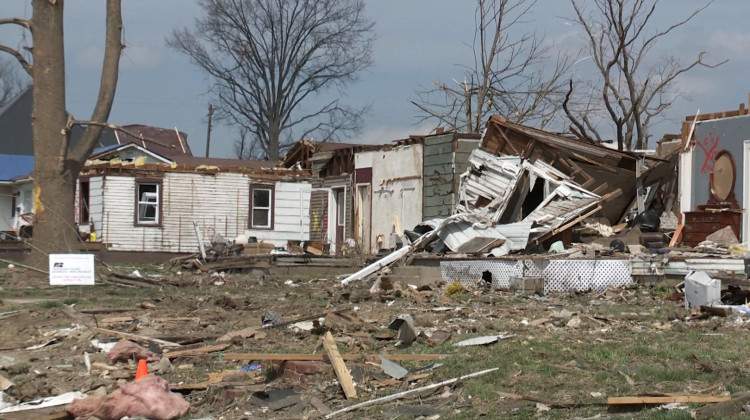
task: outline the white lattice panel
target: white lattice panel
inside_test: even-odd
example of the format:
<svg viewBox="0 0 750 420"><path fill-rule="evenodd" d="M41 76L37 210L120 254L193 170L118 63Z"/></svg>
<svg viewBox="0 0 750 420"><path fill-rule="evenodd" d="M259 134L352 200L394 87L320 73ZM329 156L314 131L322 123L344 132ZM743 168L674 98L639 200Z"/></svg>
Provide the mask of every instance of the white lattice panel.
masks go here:
<svg viewBox="0 0 750 420"><path fill-rule="evenodd" d="M545 293L574 291L581 292L592 290L600 291L605 290L608 286L619 287L633 283L629 260L576 260L520 260L516 261L500 260L441 261L441 273L444 280L449 284L457 282L468 288L472 288L482 281L482 276L485 271L489 271L492 275L494 288L509 288L509 279L514 276L541 277L545 279Z"/></svg>
<svg viewBox="0 0 750 420"><path fill-rule="evenodd" d="M543 277L543 273L548 264L548 261L536 260L523 260L524 268L524 276L529 277Z"/></svg>
<svg viewBox="0 0 750 420"><path fill-rule="evenodd" d="M523 275L524 266L522 261L494 260L473 260L471 261L441 261L441 273L444 280L449 284L456 282L461 283L464 287L471 288L475 287L477 283L482 281L482 276L485 271L489 271L492 275L493 283L493 288L505 288L509 287L509 278L513 276L519 277Z"/></svg>
<svg viewBox="0 0 750 420"><path fill-rule="evenodd" d="M545 293L574 291L581 292L592 290L600 291L605 290L608 286L619 287L632 283L632 279L629 261L625 260L577 260L550 260L544 271L545 285Z"/></svg>

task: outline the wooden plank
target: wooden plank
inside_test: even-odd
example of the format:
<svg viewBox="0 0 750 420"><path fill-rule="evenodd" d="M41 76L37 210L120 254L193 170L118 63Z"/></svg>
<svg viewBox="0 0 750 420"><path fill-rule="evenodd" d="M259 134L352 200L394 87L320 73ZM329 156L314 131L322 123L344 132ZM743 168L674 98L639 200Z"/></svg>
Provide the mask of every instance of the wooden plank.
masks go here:
<svg viewBox="0 0 750 420"><path fill-rule="evenodd" d="M85 314L91 314L112 313L129 312L138 310L138 308L94 308L90 309L82 309L78 311Z"/></svg>
<svg viewBox="0 0 750 420"><path fill-rule="evenodd" d="M685 227L685 225L683 224L679 224L674 233L671 240L670 241L668 246L671 248L675 247L677 243L681 240L682 234Z"/></svg>
<svg viewBox="0 0 750 420"><path fill-rule="evenodd" d="M261 353L227 353L223 356L228 360L249 361L255 360L260 361L324 361L328 360L324 354ZM384 354L382 355L393 361L425 361L438 359L449 356L451 354ZM373 361L380 362L379 354L364 355L358 354L345 353L340 356L347 361Z"/></svg>
<svg viewBox="0 0 750 420"><path fill-rule="evenodd" d="M608 398L608 405L624 405L657 404L682 403L713 403L729 401L732 400L730 396L696 395L670 395L666 396L645 396L623 397L612 397Z"/></svg>
<svg viewBox="0 0 750 420"><path fill-rule="evenodd" d="M337 377L347 399L357 399L357 393L353 383L353 379L340 354L335 340L329 330L325 335L323 341L323 345L333 367Z"/></svg>
<svg viewBox="0 0 750 420"><path fill-rule="evenodd" d="M170 352L165 352L164 356L171 360L180 357L190 357L202 355L209 353L223 350L230 346L227 342L226 344L221 344L213 345L195 349L186 350Z"/></svg>
<svg viewBox="0 0 750 420"><path fill-rule="evenodd" d="M172 342L151 337L128 333L118 331L95 327L90 327L91 331L107 335L128 339L133 341L142 342L146 342L151 341L166 347L181 347L181 345L177 343Z"/></svg>

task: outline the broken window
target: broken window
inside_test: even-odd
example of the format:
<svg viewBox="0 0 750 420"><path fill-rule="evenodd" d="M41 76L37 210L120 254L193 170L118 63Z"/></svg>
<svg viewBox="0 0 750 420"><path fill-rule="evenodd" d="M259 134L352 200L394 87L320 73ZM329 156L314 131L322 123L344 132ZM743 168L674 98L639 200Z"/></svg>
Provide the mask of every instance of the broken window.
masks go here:
<svg viewBox="0 0 750 420"><path fill-rule="evenodd" d="M141 225L159 225L161 221L160 202L161 183L157 182L137 182L137 205L136 224Z"/></svg>
<svg viewBox="0 0 750 420"><path fill-rule="evenodd" d="M251 186L250 215L250 227L256 229L273 229L273 188L269 186Z"/></svg>

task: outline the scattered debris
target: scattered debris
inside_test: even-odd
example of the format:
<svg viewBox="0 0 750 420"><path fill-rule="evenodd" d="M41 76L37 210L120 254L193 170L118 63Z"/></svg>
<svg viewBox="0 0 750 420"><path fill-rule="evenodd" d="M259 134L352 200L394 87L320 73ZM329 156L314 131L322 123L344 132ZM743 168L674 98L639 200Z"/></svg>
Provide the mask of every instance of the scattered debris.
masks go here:
<svg viewBox="0 0 750 420"><path fill-rule="evenodd" d="M170 392L168 383L164 380L153 375L148 375L138 380L120 385L119 389L104 398L92 397L73 401L67 411L77 418L84 419L95 417L101 420L117 420L127 416L142 416L154 420L167 420L176 419L186 414L190 406L180 394Z"/></svg>
<svg viewBox="0 0 750 420"><path fill-rule="evenodd" d="M405 314L407 315L402 315L394 319L388 326L389 329L398 330L398 339L397 346L409 346L417 339L417 333L414 325L414 321L411 315Z"/></svg>
<svg viewBox="0 0 750 420"><path fill-rule="evenodd" d="M468 339L454 343L454 346L462 347L469 346L476 346L487 345L495 343L501 340L513 337L515 335L509 334L502 333L504 334L497 335L485 336Z"/></svg>

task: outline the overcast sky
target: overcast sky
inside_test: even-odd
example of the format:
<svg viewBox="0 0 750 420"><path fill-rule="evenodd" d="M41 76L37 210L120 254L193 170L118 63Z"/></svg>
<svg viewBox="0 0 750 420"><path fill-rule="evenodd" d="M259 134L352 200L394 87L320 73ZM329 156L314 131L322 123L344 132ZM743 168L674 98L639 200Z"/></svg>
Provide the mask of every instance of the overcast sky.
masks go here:
<svg viewBox="0 0 750 420"><path fill-rule="evenodd" d="M365 13L376 23L375 63L348 92L345 102L355 106L373 104L362 134L349 142L384 143L413 134L426 134L435 124L417 125L417 110L406 101L421 87L438 80L463 79L458 64L471 59L470 43L473 35L474 5L467 0L370 0ZM202 156L205 151L209 80L187 58L167 48L164 40L170 30L191 24L203 11L193 0L123 0L125 52L121 61L120 78L110 122L123 125L137 123L169 128L177 127L188 134L194 155ZM678 88L683 96L668 114L668 119L653 130L656 139L665 133L680 133L679 123L700 108L702 113L735 109L748 99L747 69L750 64L750 30L746 21L750 13L750 0L717 0L695 19L662 42L654 52L661 54L673 54L687 61L694 59L700 50L710 51L707 61L716 62L729 58L728 63L714 70L699 69L681 77ZM67 0L66 5L67 107L78 119L88 119L96 99L102 58L105 9L103 0ZM558 49L577 52L582 45L581 30L567 20L574 14L567 0L538 0L526 27L541 34ZM706 2L695 0L662 0L657 22L675 22ZM216 125L212 134L211 157L231 157L236 129ZM2 0L0 16L31 17L31 8L29 0ZM17 29L4 25L0 30L0 43L15 47L23 43ZM576 64L575 73L582 78L591 71L591 59Z"/></svg>

